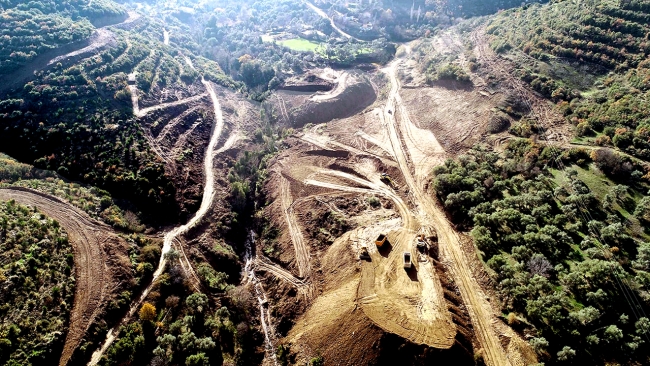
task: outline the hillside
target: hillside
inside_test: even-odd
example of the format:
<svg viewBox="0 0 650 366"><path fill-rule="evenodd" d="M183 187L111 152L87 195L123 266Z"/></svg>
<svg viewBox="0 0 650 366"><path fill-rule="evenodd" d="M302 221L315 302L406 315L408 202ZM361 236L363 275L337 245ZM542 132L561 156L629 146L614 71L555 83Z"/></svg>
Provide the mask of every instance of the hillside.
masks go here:
<svg viewBox="0 0 650 366"><path fill-rule="evenodd" d="M0 365L55 363L65 365L346 365L443 364L506 366L589 364L641 365L649 363L650 261L650 108L646 102L650 85L650 5L647 0L533 1L326 1L318 0L36 1L0 0L0 225L0 286L6 288L0 311Z"/></svg>

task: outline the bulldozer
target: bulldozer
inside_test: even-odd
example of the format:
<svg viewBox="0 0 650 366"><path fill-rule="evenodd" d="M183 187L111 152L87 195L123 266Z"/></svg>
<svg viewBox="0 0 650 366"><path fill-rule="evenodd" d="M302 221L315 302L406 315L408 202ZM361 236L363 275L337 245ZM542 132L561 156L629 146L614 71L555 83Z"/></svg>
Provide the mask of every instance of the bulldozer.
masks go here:
<svg viewBox="0 0 650 366"><path fill-rule="evenodd" d="M395 187L395 186L392 179L391 178L387 173L381 173L380 180L384 183L390 187L394 189Z"/></svg>
<svg viewBox="0 0 650 366"><path fill-rule="evenodd" d="M362 246L364 247L361 247L361 251L359 257L359 259L364 260L369 260L370 258L370 256L368 250L366 246Z"/></svg>

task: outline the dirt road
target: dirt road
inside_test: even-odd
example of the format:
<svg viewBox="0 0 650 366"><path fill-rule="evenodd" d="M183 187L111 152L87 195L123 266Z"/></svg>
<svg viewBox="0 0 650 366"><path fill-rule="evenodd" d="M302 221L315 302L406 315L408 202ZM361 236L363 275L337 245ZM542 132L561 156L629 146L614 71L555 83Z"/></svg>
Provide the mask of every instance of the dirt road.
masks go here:
<svg viewBox="0 0 650 366"><path fill-rule="evenodd" d="M399 95L400 86L397 77L397 69L402 60L396 59L385 71L389 76L392 85L384 116L388 128L392 146L397 158L398 164L411 194L418 207L419 215L423 222L431 222L438 233L441 253L446 260L452 272L468 310L479 341L483 350L485 360L487 365L500 366L512 365L498 337L497 331L492 324L496 317L486 300L480 287L473 277L465 254L462 250L459 237L446 218L445 214L438 206L430 195L423 192L422 188L426 182L427 176L426 171L418 169L419 175L414 177L409 164L409 159L414 155L414 145L402 142L407 139L413 139L417 144L417 139L421 139L420 143L436 146L435 151L441 150L434 136L419 135L415 136L409 133L412 123ZM401 117L398 123L397 114ZM427 141L427 137L434 139Z"/></svg>
<svg viewBox="0 0 650 366"><path fill-rule="evenodd" d="M292 242L294 246L296 263L299 273L298 277L307 280L311 277L311 268L309 251L306 245L299 225L293 209L293 200L291 195L289 182L284 176L280 175L280 186L281 196L280 194L282 208L288 227Z"/></svg>
<svg viewBox="0 0 650 366"><path fill-rule="evenodd" d="M87 214L57 198L48 196L42 193L25 189L11 188L1 188L0 193L0 201L14 200L18 203L35 207L48 216L58 221L69 235L69 239L74 251L74 259L76 287L74 301L70 317L70 324L59 366L66 365L75 350L84 336L87 329L94 322L103 300L111 283L105 264L105 255L102 249L102 244L109 237L113 235L112 229L108 226L91 219Z"/></svg>
<svg viewBox="0 0 650 366"><path fill-rule="evenodd" d="M215 122L209 144L205 151L204 163L205 187L200 208L189 222L172 230L165 235L164 240L161 258L157 269L154 273L151 284L144 290L138 301L134 302L130 308L125 318L108 332L107 337L100 349L94 352L88 365L96 365L102 356L110 346L119 332L119 328L122 324L126 324L134 315L153 287L154 283L163 272L167 262L165 255L172 249L174 243L178 237L184 234L201 221L211 206L214 199L215 189L214 153L222 133L224 125L223 117L221 107L214 88L211 83L202 78L202 83L206 88L214 106ZM185 265L191 267L189 261L180 247L182 255L187 263ZM196 277L193 268L189 273L191 276ZM198 281L197 277L194 281Z"/></svg>
<svg viewBox="0 0 650 366"><path fill-rule="evenodd" d="M308 0L303 0L303 2L306 5L323 18L328 20L330 23L333 29L334 29L340 34L345 37L349 39L353 39L360 42L364 42L363 41L357 38L352 36L345 32L336 25L333 19L326 14L323 10L317 7Z"/></svg>

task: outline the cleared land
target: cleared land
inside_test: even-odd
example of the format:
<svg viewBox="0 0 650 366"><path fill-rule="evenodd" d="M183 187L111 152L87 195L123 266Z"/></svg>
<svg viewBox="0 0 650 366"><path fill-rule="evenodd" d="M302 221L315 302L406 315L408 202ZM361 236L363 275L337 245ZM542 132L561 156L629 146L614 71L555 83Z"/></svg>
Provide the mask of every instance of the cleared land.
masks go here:
<svg viewBox="0 0 650 366"><path fill-rule="evenodd" d="M415 249L416 234L437 232L439 259L446 272L452 277L468 313L476 340L476 350L480 350L487 365L525 365L536 362L534 354L515 332L499 320L498 310L491 304L474 276L475 253L468 251L441 208L427 189L432 168L481 138L491 109L501 100L500 94L481 92L487 85L477 73L470 76L478 89L413 86L403 92L409 97L403 101L400 73L418 76L410 61L412 46L405 46L398 52L401 56L381 71L387 76L390 89L386 100L355 116L308 129L299 135L299 142L279 158L276 184L284 209L293 201L295 214L300 217L310 199L316 204L314 197L380 197L391 202L400 219L372 220L370 214L348 213L359 225L339 238L320 258L321 272L328 273L325 263L328 256L343 258L344 252L357 258L363 247L368 249L370 261L341 260L340 267L349 266L358 267L358 273L333 269L321 279L320 294L295 324L308 322L310 327L296 326L287 337L287 341L309 348L323 344L315 340L319 336L328 337L337 332L329 327L331 322L347 327L351 310L339 309L342 301L352 301L374 325L410 341L440 349L450 348L456 340L457 329L444 298L445 293L433 259ZM433 110L409 111L422 95L430 95L439 89L446 92ZM459 125L454 122L467 111L463 104L454 107L453 100L459 95L469 103L475 99L481 100L474 112L481 118L477 125L469 116ZM462 50L455 36L447 34L436 41L451 52ZM308 230L304 222L285 215L284 220L292 233ZM389 249L378 249L373 243L378 233L386 233L391 244ZM414 255L414 269L402 269L402 255L407 251ZM541 100L533 108L541 118L554 119ZM339 78L339 87L327 94L338 95L348 84L344 75ZM294 263L299 269L306 268L305 256L296 254ZM380 173L390 173L391 184L380 181ZM330 99L318 94L307 99L313 102ZM448 133L443 144L438 141L436 132ZM437 120L438 127L425 123L433 114ZM329 306L335 310L327 317L321 312ZM355 294L342 293L353 288ZM327 347L328 352L336 353L332 347ZM494 64L486 61L486 68Z"/></svg>

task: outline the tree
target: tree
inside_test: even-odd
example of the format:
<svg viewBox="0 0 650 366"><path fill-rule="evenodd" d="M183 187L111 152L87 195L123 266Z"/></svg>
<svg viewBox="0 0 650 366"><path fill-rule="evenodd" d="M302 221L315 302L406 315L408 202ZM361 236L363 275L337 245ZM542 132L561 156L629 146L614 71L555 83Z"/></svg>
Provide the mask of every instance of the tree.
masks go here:
<svg viewBox="0 0 650 366"><path fill-rule="evenodd" d="M644 335L647 334L650 330L650 321L647 317L642 317L635 323L636 333L640 335Z"/></svg>
<svg viewBox="0 0 650 366"><path fill-rule="evenodd" d="M641 199L637 205L637 206L634 212L634 216L640 221L645 222L650 222L650 196L646 196Z"/></svg>
<svg viewBox="0 0 650 366"><path fill-rule="evenodd" d="M546 349L549 345L548 341L544 338L542 337L538 337L540 338L533 338L529 340L529 343L534 350L535 350L537 354L541 354L540 355L545 353Z"/></svg>
<svg viewBox="0 0 650 366"><path fill-rule="evenodd" d="M195 293L187 297L186 302L187 306L194 312L202 313L208 305L208 299L206 295L201 293Z"/></svg>
<svg viewBox="0 0 650 366"><path fill-rule="evenodd" d="M620 329L615 325L609 325L604 332L604 339L609 343L616 343L621 340L623 339L623 333L621 329Z"/></svg>
<svg viewBox="0 0 650 366"><path fill-rule="evenodd" d="M549 273L553 268L550 262L541 254L534 254L528 263L528 269L532 275L539 275L547 278L549 277Z"/></svg>
<svg viewBox="0 0 650 366"><path fill-rule="evenodd" d="M567 346L564 346L562 350L557 353L557 356L558 360L562 361L566 361L570 360L574 358L576 354L576 351Z"/></svg>
<svg viewBox="0 0 650 366"><path fill-rule="evenodd" d="M627 194L628 193L629 187L628 186L619 184L615 186L610 189L610 195L614 197L619 202L623 200Z"/></svg>
<svg viewBox="0 0 650 366"><path fill-rule="evenodd" d="M145 302L141 308L139 314L141 320L146 321L151 321L155 319L157 314L157 312L155 306L147 302Z"/></svg>
<svg viewBox="0 0 650 366"><path fill-rule="evenodd" d="M203 353L197 353L199 354L192 355L188 357L187 356L186 363L185 361L186 366L209 366L209 358Z"/></svg>

